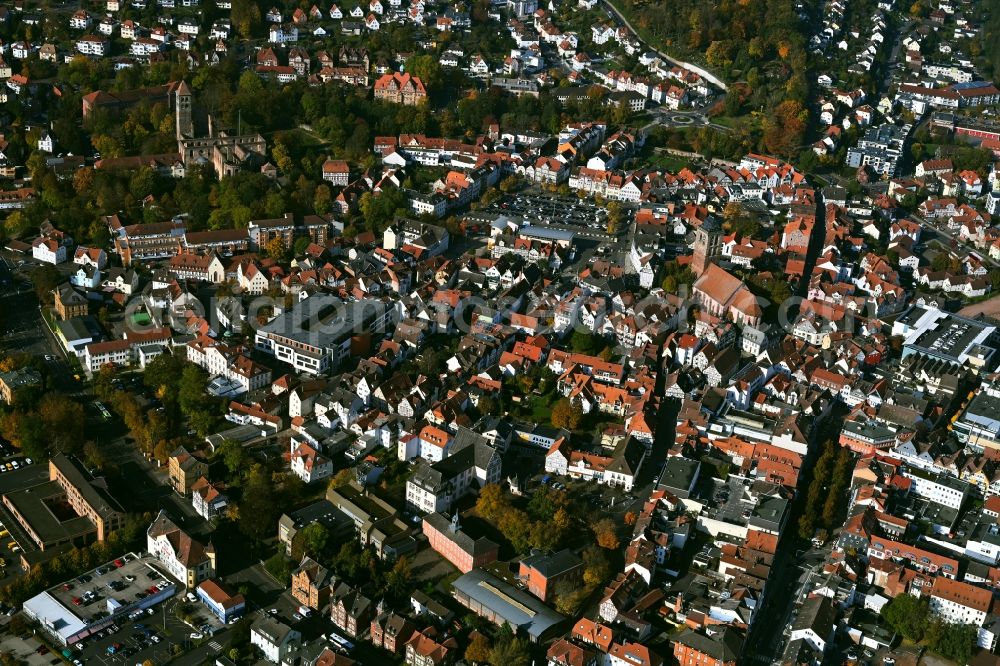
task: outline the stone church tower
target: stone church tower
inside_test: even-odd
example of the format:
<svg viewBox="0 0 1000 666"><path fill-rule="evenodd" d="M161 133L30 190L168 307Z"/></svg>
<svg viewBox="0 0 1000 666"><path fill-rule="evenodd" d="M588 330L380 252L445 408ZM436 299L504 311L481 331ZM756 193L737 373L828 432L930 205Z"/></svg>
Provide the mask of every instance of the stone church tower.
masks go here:
<svg viewBox="0 0 1000 666"><path fill-rule="evenodd" d="M186 82L182 80L175 91L176 138L179 141L184 138L189 138L194 136L194 128L192 114L192 93Z"/></svg>
<svg viewBox="0 0 1000 666"><path fill-rule="evenodd" d="M691 269L696 277L702 275L709 264L715 262L721 255L721 230L714 218L710 216L705 221L695 232Z"/></svg>

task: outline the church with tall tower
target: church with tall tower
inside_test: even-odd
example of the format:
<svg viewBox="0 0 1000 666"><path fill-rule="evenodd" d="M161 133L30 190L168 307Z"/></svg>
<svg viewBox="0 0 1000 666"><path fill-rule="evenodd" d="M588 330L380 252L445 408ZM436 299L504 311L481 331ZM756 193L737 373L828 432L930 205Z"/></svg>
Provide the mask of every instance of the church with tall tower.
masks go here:
<svg viewBox="0 0 1000 666"><path fill-rule="evenodd" d="M176 122L176 137L179 152L185 168L200 164L210 164L219 179L243 171L257 170L267 162L266 154L267 143L259 132L243 133L240 127L234 132L230 129L218 127L212 114L207 116L207 129L199 134L195 126L192 90L185 81L181 81L173 91Z"/></svg>

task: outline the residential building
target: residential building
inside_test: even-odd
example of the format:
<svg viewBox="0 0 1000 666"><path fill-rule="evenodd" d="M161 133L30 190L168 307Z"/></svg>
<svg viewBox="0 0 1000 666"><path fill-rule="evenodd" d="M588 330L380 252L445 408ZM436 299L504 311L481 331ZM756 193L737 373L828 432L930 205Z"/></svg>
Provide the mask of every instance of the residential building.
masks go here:
<svg viewBox="0 0 1000 666"><path fill-rule="evenodd" d="M4 372L0 372L0 402L8 404L12 404L20 391L33 387L41 387L42 383L42 378L40 373L32 367L25 367L20 369Z"/></svg>
<svg viewBox="0 0 1000 666"><path fill-rule="evenodd" d="M357 638L370 628L370 623L375 609L370 599L365 596L358 590L343 582L334 587L330 595L331 613L331 620L335 626L350 638Z"/></svg>
<svg viewBox="0 0 1000 666"><path fill-rule="evenodd" d="M190 488L190 493L194 510L206 520L212 520L221 514L228 505L228 498L214 485L204 477L200 477Z"/></svg>
<svg viewBox="0 0 1000 666"><path fill-rule="evenodd" d="M375 99L403 105L417 105L427 98L427 93L423 83L418 77L412 76L408 73L393 72L382 76L375 81L374 88Z"/></svg>
<svg viewBox="0 0 1000 666"><path fill-rule="evenodd" d="M147 550L155 556L175 578L183 582L188 589L193 589L201 582L214 576L216 568L214 548L211 544L204 546L178 527L162 509L147 531Z"/></svg>
<svg viewBox="0 0 1000 666"><path fill-rule="evenodd" d="M287 664L289 656L301 645L301 634L279 620L268 615L264 615L254 622L251 628L251 645L259 648L268 662L276 664Z"/></svg>
<svg viewBox="0 0 1000 666"><path fill-rule="evenodd" d="M308 556L303 556L299 566L292 572L291 581L291 591L293 598L301 604L315 610L321 610L329 600L331 587L334 577L329 570Z"/></svg>
<svg viewBox="0 0 1000 666"><path fill-rule="evenodd" d="M183 496L188 496L195 482L208 475L208 467L207 463L190 453L183 447L179 447L170 454L168 461L168 477L175 492Z"/></svg>
<svg viewBox="0 0 1000 666"><path fill-rule="evenodd" d="M673 639L673 655L680 666L736 666L742 647L743 638L733 629L729 627L725 627L712 636L689 629L685 629Z"/></svg>
<svg viewBox="0 0 1000 666"><path fill-rule="evenodd" d="M63 320L86 316L89 309L89 303L86 297L75 289L69 284L64 284L54 290L54 309L58 317Z"/></svg>
<svg viewBox="0 0 1000 666"><path fill-rule="evenodd" d="M982 627L993 605L993 596L989 589L977 587L965 582L950 579L942 576L934 578L929 594L930 610L948 622L973 625L978 627Z"/></svg>

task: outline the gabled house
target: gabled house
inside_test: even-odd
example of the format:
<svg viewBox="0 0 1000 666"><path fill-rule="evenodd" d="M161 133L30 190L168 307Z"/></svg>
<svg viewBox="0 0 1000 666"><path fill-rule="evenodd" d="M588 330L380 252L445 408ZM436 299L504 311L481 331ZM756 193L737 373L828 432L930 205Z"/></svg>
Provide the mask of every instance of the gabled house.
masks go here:
<svg viewBox="0 0 1000 666"><path fill-rule="evenodd" d="M356 638L370 628L370 623L375 609L371 601L358 590L345 583L341 583L333 588L330 599L331 607L331 620L336 627L352 638Z"/></svg>
<svg viewBox="0 0 1000 666"><path fill-rule="evenodd" d="M162 510L147 530L147 551L156 557L173 577L183 582L188 589L196 588L199 583L214 576L216 568L215 550L211 544L204 546L181 529Z"/></svg>

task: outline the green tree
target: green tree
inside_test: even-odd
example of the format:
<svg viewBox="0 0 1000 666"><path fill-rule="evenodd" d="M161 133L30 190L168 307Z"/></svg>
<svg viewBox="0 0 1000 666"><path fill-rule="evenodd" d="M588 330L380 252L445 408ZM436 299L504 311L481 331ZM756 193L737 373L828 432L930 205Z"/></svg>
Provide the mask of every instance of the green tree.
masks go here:
<svg viewBox="0 0 1000 666"><path fill-rule="evenodd" d="M918 641L922 639L927 628L930 613L928 601L925 597L920 599L908 594L899 594L887 603L881 610L881 614L889 626L904 637L913 641Z"/></svg>
<svg viewBox="0 0 1000 666"><path fill-rule="evenodd" d="M273 499L273 488L269 475L259 465L255 465L251 470L244 488L239 506L239 528L245 535L251 539L251 550L271 533L276 516L276 508Z"/></svg>
<svg viewBox="0 0 1000 666"><path fill-rule="evenodd" d="M531 657L530 644L524 639L515 637L508 640L499 641L492 649L489 656L489 664L492 666L531 666Z"/></svg>
<svg viewBox="0 0 1000 666"><path fill-rule="evenodd" d="M932 650L952 661L959 664L968 664L977 643L977 628L972 625L945 622L939 619L934 619L927 628L926 638Z"/></svg>
<svg viewBox="0 0 1000 666"><path fill-rule="evenodd" d="M419 78L429 92L438 90L442 82L442 68L439 59L432 55L425 54L411 55L405 62L405 71Z"/></svg>

